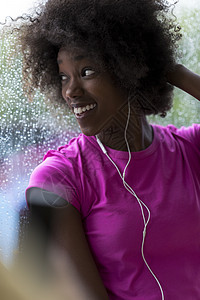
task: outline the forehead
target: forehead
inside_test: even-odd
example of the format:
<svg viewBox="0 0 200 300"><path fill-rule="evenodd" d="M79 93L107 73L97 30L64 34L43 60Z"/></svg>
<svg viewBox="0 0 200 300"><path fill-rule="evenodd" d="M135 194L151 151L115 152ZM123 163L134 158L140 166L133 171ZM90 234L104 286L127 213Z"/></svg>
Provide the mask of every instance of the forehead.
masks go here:
<svg viewBox="0 0 200 300"><path fill-rule="evenodd" d="M68 50L65 48L61 48L58 53L57 60L58 64L61 64L64 60L68 59L75 62L78 61L80 61L86 58L90 58L89 57L86 52L85 52L81 50Z"/></svg>

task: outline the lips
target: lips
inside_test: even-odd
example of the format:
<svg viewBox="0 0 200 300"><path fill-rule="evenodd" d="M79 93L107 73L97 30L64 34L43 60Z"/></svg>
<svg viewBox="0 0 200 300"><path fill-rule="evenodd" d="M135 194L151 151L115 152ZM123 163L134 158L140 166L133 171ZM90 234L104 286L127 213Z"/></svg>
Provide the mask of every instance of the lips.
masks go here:
<svg viewBox="0 0 200 300"><path fill-rule="evenodd" d="M87 105L96 104L96 102L84 102L82 101L78 103L72 103L68 102L68 105L73 108L86 107Z"/></svg>
<svg viewBox="0 0 200 300"><path fill-rule="evenodd" d="M81 118L79 117L87 116L90 111L94 109L97 105L97 103L93 102L88 103L87 101L87 103L81 102L77 103L69 103L69 105L71 108L73 113L75 114L76 118Z"/></svg>
<svg viewBox="0 0 200 300"><path fill-rule="evenodd" d="M82 107L78 106L80 107L74 107L74 113L77 114L81 114L87 111L94 109L96 106L96 104L90 104Z"/></svg>
<svg viewBox="0 0 200 300"><path fill-rule="evenodd" d="M93 104L88 104L85 106L74 107L73 109L74 115L75 113L76 118L80 119L81 118L88 116L93 113L93 111L97 106L97 104L95 103L91 103Z"/></svg>

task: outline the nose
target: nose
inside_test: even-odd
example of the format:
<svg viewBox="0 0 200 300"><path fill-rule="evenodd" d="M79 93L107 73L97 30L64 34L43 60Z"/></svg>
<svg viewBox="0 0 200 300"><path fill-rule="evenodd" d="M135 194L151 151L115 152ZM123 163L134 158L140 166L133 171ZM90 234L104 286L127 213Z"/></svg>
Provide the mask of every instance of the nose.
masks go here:
<svg viewBox="0 0 200 300"><path fill-rule="evenodd" d="M69 83L67 85L65 92L65 96L67 99L71 99L75 98L80 97L83 95L83 88L79 80L75 79L71 79Z"/></svg>

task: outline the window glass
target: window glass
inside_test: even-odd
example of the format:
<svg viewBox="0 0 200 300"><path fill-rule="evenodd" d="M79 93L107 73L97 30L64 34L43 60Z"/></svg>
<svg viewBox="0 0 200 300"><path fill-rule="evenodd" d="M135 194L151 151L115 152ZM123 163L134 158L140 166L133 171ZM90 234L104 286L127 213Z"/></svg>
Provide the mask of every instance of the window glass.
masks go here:
<svg viewBox="0 0 200 300"><path fill-rule="evenodd" d="M43 156L49 149L56 148L62 144L66 144L69 139L80 132L73 117L69 114L61 107L52 106L49 102L45 102L43 96L38 92L31 103L23 96L21 71L22 63L20 53L16 56L17 49L14 46L15 35L7 34L1 30L0 49L0 260L5 264L10 264L18 247L18 238L21 233L23 236L23 229L27 221L26 213L25 190L30 175L35 166L42 161ZM182 28L183 39L180 44L181 54L179 61L195 72L200 73L200 10L192 6L190 10L186 8L181 8L177 11L178 19ZM180 90L175 89L174 98L174 107L168 114L166 118L154 117L150 117L151 122L157 123L165 125L170 123L179 127L183 125L187 126L200 121L200 103L195 99Z"/></svg>

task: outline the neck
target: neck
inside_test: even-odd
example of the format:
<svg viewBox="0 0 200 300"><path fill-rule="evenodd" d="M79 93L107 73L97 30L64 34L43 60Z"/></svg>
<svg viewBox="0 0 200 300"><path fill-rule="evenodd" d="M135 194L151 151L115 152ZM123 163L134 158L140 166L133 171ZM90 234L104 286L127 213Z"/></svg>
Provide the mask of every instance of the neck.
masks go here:
<svg viewBox="0 0 200 300"><path fill-rule="evenodd" d="M152 142L153 138L153 134L152 129L150 125L147 121L146 116L142 115L138 116L131 115L126 134L131 153L143 150L150 146ZM98 134L98 137L104 145L116 150L124 151L128 151L124 135L125 133L126 122L122 122L119 118L117 123L116 121L107 128L102 131Z"/></svg>

